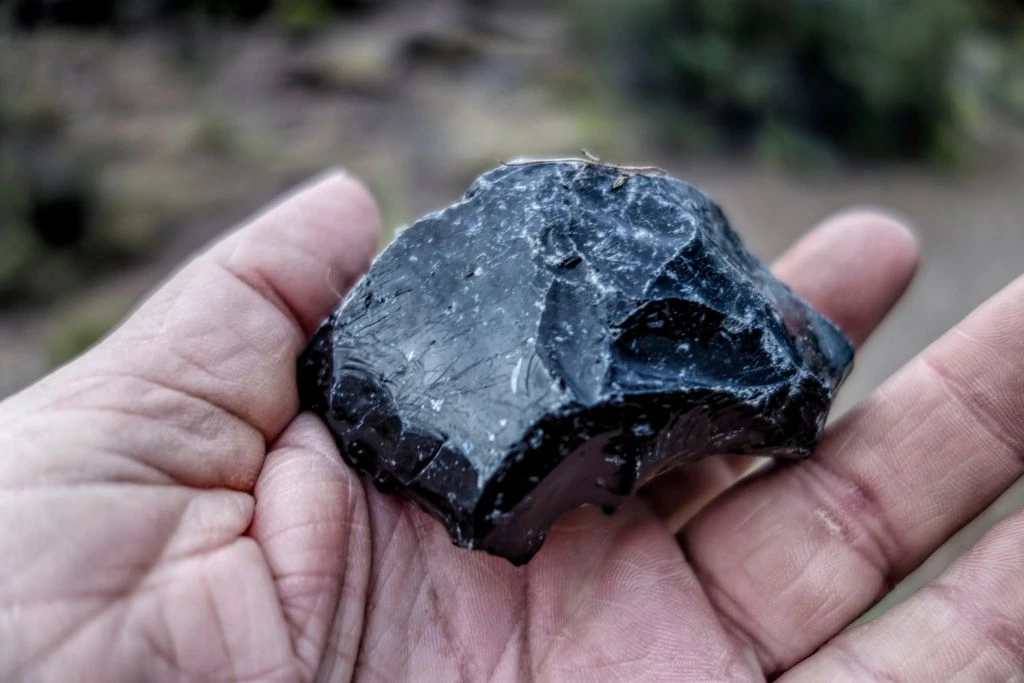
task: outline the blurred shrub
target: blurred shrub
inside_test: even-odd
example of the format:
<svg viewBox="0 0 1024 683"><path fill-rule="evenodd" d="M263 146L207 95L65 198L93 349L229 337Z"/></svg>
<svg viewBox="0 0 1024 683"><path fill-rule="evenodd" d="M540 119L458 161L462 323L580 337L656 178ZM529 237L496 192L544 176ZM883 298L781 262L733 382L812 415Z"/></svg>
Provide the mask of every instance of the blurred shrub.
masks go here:
<svg viewBox="0 0 1024 683"><path fill-rule="evenodd" d="M143 256L155 248L163 227L164 215L127 197L114 201L104 195L100 183L102 165L96 155L66 134L63 115L57 103L39 94L23 93L0 100L0 302L51 300L74 289L99 272L126 259Z"/></svg>
<svg viewBox="0 0 1024 683"><path fill-rule="evenodd" d="M245 21L257 19L271 13L287 27L306 30L317 27L335 12L347 12L370 9L384 5L387 0L0 0L0 8L8 8L10 17L18 27L31 28L49 24L74 26L88 28L107 26L120 26L151 22L172 17L200 17Z"/></svg>
<svg viewBox="0 0 1024 683"><path fill-rule="evenodd" d="M1011 32L1018 31L1024 23L1024 0L979 0L978 9L982 19L988 27L1000 32Z"/></svg>
<svg viewBox="0 0 1024 683"><path fill-rule="evenodd" d="M1009 115L1018 119L1024 121L1024 34L1016 36L1014 41L1004 52L1002 61L997 71L995 81L992 87L992 97L995 101L996 106Z"/></svg>
<svg viewBox="0 0 1024 683"><path fill-rule="evenodd" d="M118 20L125 4L125 0L12 0L0 4L9 5L12 17L17 25L30 28L46 23L51 23L87 27L108 25Z"/></svg>
<svg viewBox="0 0 1024 683"><path fill-rule="evenodd" d="M130 310L131 302L123 296L114 296L66 310L57 314L46 339L46 350L49 363L54 366L60 365L75 358L102 339L117 326Z"/></svg>
<svg viewBox="0 0 1024 683"><path fill-rule="evenodd" d="M735 149L774 149L821 158L834 153L851 158L955 158L967 116L950 78L959 43L971 29L975 16L967 0L697 0L639 0L630 4L615 0L578 0L572 6L586 44L615 57L604 66L627 83L638 97L705 122L715 137L714 146ZM690 122L686 129L706 130Z"/></svg>

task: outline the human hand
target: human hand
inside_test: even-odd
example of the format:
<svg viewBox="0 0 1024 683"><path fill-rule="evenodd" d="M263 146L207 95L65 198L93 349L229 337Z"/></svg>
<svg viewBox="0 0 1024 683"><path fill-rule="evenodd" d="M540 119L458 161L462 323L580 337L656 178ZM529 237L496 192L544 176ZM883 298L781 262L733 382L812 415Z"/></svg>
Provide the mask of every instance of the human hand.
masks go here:
<svg viewBox="0 0 1024 683"><path fill-rule="evenodd" d="M744 480L690 520L697 485L676 478L658 481L611 518L584 507L557 523L539 554L525 567L452 547L442 526L409 504L378 493L343 464L325 427L312 415L298 415L294 361L314 327L366 266L372 254L378 217L367 193L351 179L332 176L304 190L203 254L154 295L127 323L95 349L0 407L0 679L83 680L229 679L248 680L759 680L784 674L791 680L1004 680L1020 674L1024 655L1024 515L1009 519L935 584L869 626L835 635L1024 472L1024 278L999 294L831 429L813 459ZM916 244L903 227L878 215L846 213L810 234L776 264L776 272L860 342L901 294L916 264ZM736 476L726 459L711 459L699 467L701 489L719 491Z"/></svg>

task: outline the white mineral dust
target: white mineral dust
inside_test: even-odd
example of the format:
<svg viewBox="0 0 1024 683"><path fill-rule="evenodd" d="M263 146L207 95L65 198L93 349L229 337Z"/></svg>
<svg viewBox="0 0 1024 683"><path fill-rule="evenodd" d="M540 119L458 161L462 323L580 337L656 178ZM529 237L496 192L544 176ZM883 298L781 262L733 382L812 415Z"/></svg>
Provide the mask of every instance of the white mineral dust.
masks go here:
<svg viewBox="0 0 1024 683"><path fill-rule="evenodd" d="M516 395L518 388L519 380L523 363L522 357L519 357L510 377L510 382L512 393Z"/></svg>

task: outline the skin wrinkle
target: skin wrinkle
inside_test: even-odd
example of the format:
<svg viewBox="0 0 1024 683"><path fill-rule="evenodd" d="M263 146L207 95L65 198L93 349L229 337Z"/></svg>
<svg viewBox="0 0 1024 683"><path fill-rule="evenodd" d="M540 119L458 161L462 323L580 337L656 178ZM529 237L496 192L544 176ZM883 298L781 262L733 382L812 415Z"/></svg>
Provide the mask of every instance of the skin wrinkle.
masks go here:
<svg viewBox="0 0 1024 683"><path fill-rule="evenodd" d="M210 547L201 546L187 553L172 555L164 552L172 543L172 539L179 535L184 520L189 510L199 498L193 498L184 504L176 522L172 525L168 524L168 529L160 545L162 550L158 557L148 563L141 563L139 573L146 576L156 565L186 560L209 551L217 550L220 546L215 545ZM81 495L91 493L103 492L109 489L115 489L119 491L126 486L136 487L149 486L142 484L121 485L117 484L93 484L86 487L81 486L67 487L66 491ZM220 530L225 537L232 537L237 532L232 529L247 526L247 521L224 530ZM141 581L135 588L139 589L144 586Z"/></svg>
<svg viewBox="0 0 1024 683"><path fill-rule="evenodd" d="M329 619L324 645L319 657L311 660L313 666L312 675L305 680L335 680L335 665L343 666L347 673L347 680L354 680L358 667L357 659L363 646L364 623L368 608L370 578L369 564L365 563L366 569L350 582L350 578L357 573L352 558L353 539L365 539L371 553L373 546L372 536L365 524L368 514L363 487L357 480L345 476L347 488L350 493L348 500L353 512L352 520L346 524L346 545L342 553L346 560L342 565L342 579L334 608L328 615ZM344 605L360 603L360 609L355 612L356 624L346 624ZM349 651L342 650L347 643Z"/></svg>
<svg viewBox="0 0 1024 683"><path fill-rule="evenodd" d="M376 606L376 596L380 593L387 593L385 589L398 575L399 567L391 563L383 564L383 571L379 564L377 572L371 574L369 583L367 584L364 614L369 614L373 612ZM387 633L382 633L372 642L368 642L365 633L361 639L356 662L358 672L358 665L364 658L364 653L376 650L380 641ZM374 554L373 557L387 557L394 541L399 532L400 519L395 516L390 527L390 532L380 555ZM369 506L370 511L370 526L371 532L368 537L377 545L372 539L380 538L380 522L375 523L376 516L373 511L383 506ZM408 556L402 569L408 574L413 561L412 556ZM377 553L377 548L373 547L373 552Z"/></svg>
<svg viewBox="0 0 1024 683"><path fill-rule="evenodd" d="M39 489L42 494L47 489L76 489L81 486L100 483L121 484L135 483L155 486L176 485L175 481L164 472L149 464L136 459L132 454L97 449L94 453L81 453L83 462L69 464L57 461L36 462L34 468L25 467L25 474L33 478L19 480L12 475L17 473L14 467L25 466L24 462L15 463L7 468L0 467L0 494L13 496L32 493L34 489ZM108 470L96 465L104 458L114 461ZM98 471L90 473L86 464Z"/></svg>
<svg viewBox="0 0 1024 683"><path fill-rule="evenodd" d="M315 586L338 578L334 573L310 572L299 574L291 572L283 575L272 568L272 577L282 601L283 615L293 634L292 641L292 650L298 654L303 650L300 646L303 642L311 644L315 650L323 645L310 632L313 622L319 611L320 604L328 598L319 591L297 591L287 588L287 584L296 583L302 585L311 583ZM303 607L300 612L304 613L304 620L296 616L296 606L289 603L296 598L306 598L310 592L314 595L320 594L318 602L310 608ZM299 656L299 660L310 675L315 671L316 657L312 661L313 666L310 666L310 658ZM342 568L341 577L343 583L346 579L346 571Z"/></svg>
<svg viewBox="0 0 1024 683"><path fill-rule="evenodd" d="M258 268L248 270L231 267L234 254L224 263L213 262L259 299L273 307L287 322L287 328L294 343L294 348L301 348L307 337L307 331L281 291L277 287L273 280ZM240 241L235 248L235 255L244 243ZM309 330L310 335L314 330Z"/></svg>
<svg viewBox="0 0 1024 683"><path fill-rule="evenodd" d="M51 491L75 491L82 487L97 485L132 485L149 486L155 488L181 486L163 472L142 461L136 459L137 454L128 452L117 452L100 446L92 447L86 444L80 444L79 456L89 463L75 463L53 462L44 467L36 467L36 473L29 470L26 474L36 476L31 480L13 481L7 485L0 485L0 492L12 495L25 494L34 490L40 493ZM101 470L102 459L112 459L110 472L101 471L88 474L88 469Z"/></svg>
<svg viewBox="0 0 1024 683"><path fill-rule="evenodd" d="M516 593L523 596L522 617L519 622L519 627L516 632L516 639L519 645L519 672L529 678L534 676L533 658L534 646L532 640L530 626L534 621L534 605L535 601L531 581L532 570L527 566L522 574L521 583Z"/></svg>
<svg viewBox="0 0 1024 683"><path fill-rule="evenodd" d="M206 363L183 356L177 347L182 344L180 327L188 330L190 326L199 322L210 323L200 318L195 318L193 302L184 298L191 290L183 286L174 295L172 304L165 313L154 339L175 339L175 344L165 344L165 351L175 354L185 362L199 370L202 374L218 380L217 376L210 371ZM272 310L289 322L286 334L291 341L284 345L296 355L303 342L301 328L296 326L293 316L288 316L283 313L276 303L266 298L263 293L237 277L235 273L220 267L215 266L212 272L221 272L227 276L228 282L241 285L243 291L255 296L255 301L264 303L267 307L268 311ZM197 399L224 410L238 417L241 423L252 426L262 432L265 442L274 441L278 430L268 428L267 419L261 419L259 415L244 415L237 410L229 407L211 395L203 395L182 385L175 388L183 392L195 395ZM154 373L152 359L147 356L135 371L139 374L152 380L162 374L168 377L178 377L175 373L168 374L165 369L159 369ZM257 348L265 347L273 359L274 354L280 354L280 345L267 346L268 339L260 339ZM224 336L219 325L206 330L202 337L205 338L206 334ZM178 307L184 307L185 311L179 318L170 319ZM253 315L249 311L242 321L251 325ZM261 328L268 331L274 331L277 326L261 324ZM219 361L224 362L239 355L234 353ZM202 273L202 268L194 267L191 272ZM142 314L148 314L148 307L143 307ZM253 335L245 335L251 343ZM235 337L227 337L237 343ZM247 302L235 302L240 305ZM172 325L176 329L168 329ZM218 382L214 382L213 386L217 386ZM251 408L252 404L244 404Z"/></svg>
<svg viewBox="0 0 1024 683"><path fill-rule="evenodd" d="M251 390L255 395L266 394L261 388L261 383L272 382L273 377L246 377L247 386L217 375L209 369L208 362L191 358L180 350L172 349L167 352L181 361L185 367L174 373L175 378L183 375L188 378L190 384L195 382L196 388L186 389L183 383L180 389L192 393L210 405L219 407L237 417L242 424L260 431L265 441L270 442L277 438L279 429L271 428L269 419L263 419L257 414L246 415L244 410L257 410L254 406L247 403L237 407L228 406L224 400L217 398L218 394L226 393L238 395ZM296 413L298 401L294 388L290 387L287 391L279 392L288 398L289 408L281 407L280 413L290 415ZM248 349L243 347L239 349L224 349L225 356L215 361L230 367L234 359L247 353ZM189 374L189 370L195 371L195 374ZM197 382L200 378L208 381ZM272 368L276 363L269 363Z"/></svg>
<svg viewBox="0 0 1024 683"><path fill-rule="evenodd" d="M177 438L168 441L188 443L197 437L204 438L186 427L175 425L167 425L166 421L155 417L145 411L125 406L114 406L110 407L80 407L67 409L63 414L73 417L83 417L87 421L98 416L103 417L121 418L140 431L153 427L153 433L161 436L165 433L174 434ZM141 465L145 466L150 472L162 475L166 483L175 480L146 461L136 460ZM118 450L117 455L127 457L126 453ZM134 421L139 421L142 425L133 425Z"/></svg>
<svg viewBox="0 0 1024 683"><path fill-rule="evenodd" d="M250 537L240 536L229 545L225 546L218 551L235 551L240 553L248 549L264 562L247 565L254 568L258 577L273 585L271 574L266 558L264 549ZM268 669L241 677L237 676L237 662L244 661L244 657L238 658L228 657L231 674L226 680L251 680L255 681L266 680L267 672L294 671L294 662L286 660L278 663L268 664ZM217 601L214 592L210 593L218 625L224 623L221 609L224 601ZM225 648L225 652L230 654L231 646L228 637L229 630L223 627L218 630ZM283 610L278 610L276 616L280 617L282 626L287 630L287 623ZM253 623L245 624L246 631L252 637ZM208 563L213 561L215 553L209 553L205 559ZM205 577L205 586L209 589L209 572ZM246 645L246 653L253 644L249 641ZM294 649L289 647L289 652L294 660ZM287 679L296 680L294 673ZM248 587L244 582L241 586Z"/></svg>
<svg viewBox="0 0 1024 683"><path fill-rule="evenodd" d="M112 604L104 604L86 614L83 618L77 620L56 634L56 636L39 649L42 650L35 653L9 671L11 680L22 679L26 671L40 666L49 660L56 658L61 652L63 647L71 641L79 634L91 626L99 616L110 610L117 609L120 605L116 602Z"/></svg>
<svg viewBox="0 0 1024 683"><path fill-rule="evenodd" d="M518 653L516 657L518 662L517 673L527 679L533 677L529 667L528 659L524 659L522 654L524 650L522 644L528 621L524 620L516 620L517 624L512 633L507 634L503 646L490 665L486 680L490 683L497 680L500 672L504 672L502 666L507 653Z"/></svg>
<svg viewBox="0 0 1024 683"><path fill-rule="evenodd" d="M902 545L894 535L891 524L885 519L884 509L879 502L879 496L865 480L859 480L828 465L824 459L815 460L811 459L791 472L795 480L802 483L816 509L825 510L839 531L838 538L844 547L858 555L876 572L883 585L891 589L898 578L892 574ZM829 528L829 537L837 537Z"/></svg>
<svg viewBox="0 0 1024 683"><path fill-rule="evenodd" d="M176 652L175 639L171 636L172 631L167 621L165 609L158 609L156 623L163 637L161 642L161 638L153 635L151 628L145 628L146 620L140 620L142 637L151 652L155 654L159 662L163 662L169 670L181 674L185 673L177 663L182 659ZM127 632L127 628L123 632Z"/></svg>
<svg viewBox="0 0 1024 683"><path fill-rule="evenodd" d="M73 372L73 366L67 366L14 396L18 400L6 399L0 403L0 413L4 418L3 424L17 425L19 419L60 407L65 403L73 405L82 403L82 399L96 393L97 387L103 388L103 380L92 372L84 374ZM85 363L89 357L88 353L79 361ZM6 416L2 413L13 413Z"/></svg>
<svg viewBox="0 0 1024 683"><path fill-rule="evenodd" d="M110 604L99 608L87 614L52 641L45 646L48 651L48 655L38 659L34 657L18 669L29 669L36 663L40 664L47 659L58 655L63 647L73 640L76 636L89 628L106 612L123 607L122 603L130 596L136 592L136 588L142 584L147 568L136 571L138 578L116 592L100 595L107 600L113 600ZM163 548L165 544L157 544L158 548ZM170 531L168 538L172 535L174 531ZM15 670L15 675L19 672Z"/></svg>
<svg viewBox="0 0 1024 683"><path fill-rule="evenodd" d="M41 468L37 462L35 468L40 476L32 480L13 480L7 485L0 483L0 492L16 484L19 488L50 487L58 488L88 484L100 480L108 483L145 484L156 486L172 486L180 483L164 471L156 467L150 460L138 457L138 453L125 446L117 450L112 446L96 447L95 452L72 463L54 462L51 468ZM129 424L136 419L153 424L153 419L141 414L137 415L127 414L115 409L103 409L67 411L66 415L88 417L92 413L105 417L127 417ZM170 426L171 431L191 438L193 433ZM105 458L111 460L110 467L99 467L99 461ZM40 417L40 421L50 423L53 421ZM80 441L76 446L85 448Z"/></svg>
<svg viewBox="0 0 1024 683"><path fill-rule="evenodd" d="M418 609L426 597L428 608L432 607L427 594L429 587L424 577L419 577L415 584L416 592L408 602L408 607L404 627L390 628L389 631L396 630L403 631L409 636L407 649L398 670L406 679L409 675L411 662L420 650L424 641L428 639L431 620L417 620L416 615L424 610ZM384 660L388 658L387 650L382 653L378 653L377 657ZM389 680L386 676L381 680ZM448 644L444 642L442 647Z"/></svg>
<svg viewBox="0 0 1024 683"><path fill-rule="evenodd" d="M562 610L557 613L559 628L555 634L542 638L547 644L535 667L534 671L543 672L558 670L554 658L561 652L565 645L576 646L579 631L588 625L593 616L584 617L582 611L600 603L603 599L599 597L588 601L589 593L578 592L575 599ZM601 584L614 580L614 574L606 577L608 560L594 558L593 563L588 565L588 578L580 583L584 585L596 583L598 578L602 578ZM626 519L621 518L621 527L616 535L632 535L640 533L640 529L630 524ZM653 527L648 525L645 518L641 517L636 520L643 523L642 531L645 535ZM631 547L642 547L642 542L638 540L634 543L627 544ZM570 526L561 524L555 528L564 530ZM622 544L613 542L610 547L615 548ZM610 604L620 604L616 601L606 601ZM577 524L577 528L582 528L584 524ZM542 679L544 674L538 674Z"/></svg>
<svg viewBox="0 0 1024 683"><path fill-rule="evenodd" d="M126 609L112 609L109 605L96 617L82 623L63 643L64 647L55 651L41 660L38 668L40 680L50 680L54 677L46 672L48 668L61 670L61 659L56 655L72 649L78 641L84 639L95 631L101 632L91 640L100 640L108 643L112 634L117 632L107 621L113 620L119 623L124 623ZM102 662L91 668L95 678L101 678L99 672L106 667L106 662ZM109 619L102 619L107 615Z"/></svg>
<svg viewBox="0 0 1024 683"><path fill-rule="evenodd" d="M152 566L158 561L159 553L152 553L152 555L138 562L141 571L138 571L139 577L131 582L127 589L120 592L126 592L138 586L145 573L146 569ZM159 534L160 528L153 530L153 535L159 538L162 536L163 542L160 546L162 548L174 534L180 520L176 520L172 523L166 523L163 528L163 534ZM67 538L65 545L75 550L77 555L80 551L80 544L76 538ZM12 582L9 579L4 583L9 587ZM113 598L121 593L112 595ZM45 560L45 555L40 558Z"/></svg>
<svg viewBox="0 0 1024 683"><path fill-rule="evenodd" d="M317 265L308 269L325 272L324 284L328 291L332 303L342 299L344 294L354 283L356 278L342 269L335 268L329 260L325 260L322 245L315 249L306 245L304 240L298 238L298 226L302 225L302 217L289 225L287 239L280 240L285 246L301 258L293 259L296 263L307 261ZM274 284L274 274L265 272L265 268L256 267L253 271L259 275L259 280L250 282L256 290L269 292L268 299L279 302L282 309L294 319L297 329L302 331L303 340L312 335L319 323L317 319L308 320L303 322L299 318L304 316L295 315L282 289ZM240 257L246 244L240 240L231 253L224 261L224 267L241 279L246 280L248 270L244 267L239 267L239 262L244 263L246 259ZM336 273L341 279L336 287L331 280ZM315 220L320 217L312 214L307 218ZM311 228L307 219L307 225L303 227L303 231ZM276 253L274 258L281 258L280 253ZM361 267L360 272L366 269Z"/></svg>
<svg viewBox="0 0 1024 683"><path fill-rule="evenodd" d="M977 396L971 390L963 378L957 376L953 370L944 366L940 359L926 353L921 360L925 370L934 374L938 380L935 384L942 390L944 395L954 406L962 409L965 413L985 430L985 437L1002 445L1024 465L1024 422L1012 416L1005 417L994 414L991 404L986 411L979 403L990 402L985 395Z"/></svg>
<svg viewBox="0 0 1024 683"><path fill-rule="evenodd" d="M202 594L202 598L207 607L207 612L211 614L214 625L214 630L218 637L218 644L222 652L226 655L223 659L229 663L230 679L235 680L239 679L237 670L233 665L234 660L230 655L230 647L228 643L225 627L218 610L217 601L214 595L214 591L210 583L210 578L208 574L200 571Z"/></svg>
<svg viewBox="0 0 1024 683"><path fill-rule="evenodd" d="M381 561L389 556L385 553L376 554L377 550L375 542L372 556L378 572L371 571L367 581L364 615L371 615L376 612L380 597L393 594L389 584L403 577L417 573L415 567L419 557L414 553L401 553L398 558L405 560L399 573L399 567ZM377 631L377 635L370 640L374 624L372 617L366 619L365 624L368 629L361 634L352 677L358 679L361 670L376 668L368 664L380 648L382 642L396 629L410 626L412 613L419 595L424 589L423 580L412 577L412 581L403 581L400 585L408 587L414 582L417 590L401 616L385 628ZM387 548L402 533L408 533L408 519L395 511L399 506L392 501L379 500L374 506L367 503L371 533L370 540L380 537L382 523L391 528ZM401 670L407 667L409 658L419 645L415 640L406 650ZM383 576L379 571L382 566L389 569ZM367 493L367 484L361 480L362 489ZM390 680L385 676L381 675L378 680ZM423 634L419 632L418 637L422 638ZM383 513L386 519L381 519Z"/></svg>
<svg viewBox="0 0 1024 683"><path fill-rule="evenodd" d="M984 630L987 641L993 643L1005 658L1009 668L1013 670L1019 675L1024 674L1024 637L1021 633L1022 629L1021 619L1017 619L1015 624L1013 620L996 615L989 626Z"/></svg>
<svg viewBox="0 0 1024 683"><path fill-rule="evenodd" d="M294 608L289 608L287 595L288 591L282 590L287 579L306 579L315 575L311 573L301 574L290 573L283 575L277 572L267 553L268 542L264 539L260 542L248 535L246 537L253 541L264 560L269 576L281 601L281 616L289 630L290 644L291 650L300 668L305 669L308 674L320 663L314 658L311 663L309 658L302 656L301 644L305 639L314 642L314 647L322 644L315 642L309 631L310 624L314 618L317 610L315 605L309 611L304 625L299 623L294 616ZM342 580L344 580L344 565L342 571ZM312 676L307 676L307 681Z"/></svg>
<svg viewBox="0 0 1024 683"><path fill-rule="evenodd" d="M357 669L356 665L365 637L365 627L369 613L370 585L372 570L371 561L364 561L364 570L355 577L355 589L361 608L356 614L356 622L346 635L348 641L353 641L344 659L349 662L349 681L353 680ZM365 488L360 480L347 476L346 480L354 496L355 523L349 523L349 548L360 545L365 547L365 557L373 558L377 550L377 544L371 531L371 523L368 503ZM339 601L356 603L348 594L353 590L347 580L349 576L354 574L351 560L345 563L344 575L346 579L339 592ZM339 606L334 616L335 623L342 623L338 618ZM334 633L333 627L328 633L328 640ZM346 553L346 558L352 558L354 554Z"/></svg>
<svg viewBox="0 0 1024 683"><path fill-rule="evenodd" d="M295 656L296 666L301 670L301 680L312 680L319 662L319 657L309 658L304 652L315 652L321 649L324 644L320 642L310 634L308 628L298 623L289 615L285 613L285 621L293 633L291 639L292 650ZM287 603L283 600L283 605L287 611Z"/></svg>
<svg viewBox="0 0 1024 683"><path fill-rule="evenodd" d="M443 638L455 661L460 683L472 680L469 674L471 663L458 639L454 626L441 606L437 590L428 559L425 555L424 548L426 537L422 526L415 521L411 521L411 526L417 542L416 549L419 565L423 571L422 584L426 589L426 594L431 613L437 618L430 621L440 626Z"/></svg>
<svg viewBox="0 0 1024 683"><path fill-rule="evenodd" d="M136 376L135 378L181 396L187 400L200 402L232 419L232 432L237 428L242 432L257 436L260 444L260 448L246 450L252 452L265 453L266 436L259 430L252 426L241 416L226 407L210 401L199 395L191 393L185 386L177 387L165 383L155 377ZM262 466L263 458L259 458L259 462L253 463L255 472L242 472L239 477L237 458L231 458L233 469L222 478L238 491L251 492L257 479L259 470ZM238 484L233 483L230 479L238 479ZM168 472L168 476L175 476ZM187 485L189 482L180 482Z"/></svg>
<svg viewBox="0 0 1024 683"><path fill-rule="evenodd" d="M226 539L235 538L250 526L254 514L255 502L251 495L224 489L216 493L223 493L218 500L230 497L233 502L238 501L238 520L235 524L227 525L222 529L216 529L212 532L207 530L208 535L215 537L221 536ZM173 544L169 542L164 545L164 553L160 556L160 561L177 561L198 556L204 553L211 554L221 549L225 544L217 544L210 540L209 545L194 543L191 551L178 554L171 554L166 550ZM175 533L171 536L172 540L178 536L189 512L201 503L205 504L207 498L213 491L201 493L190 500L187 504L179 520Z"/></svg>
<svg viewBox="0 0 1024 683"><path fill-rule="evenodd" d="M953 675L963 672L962 680L979 680L978 671L980 666L989 674L984 680L1014 680L1024 674L1024 627L1024 600L1017 588L1021 583L1018 567L1021 554L1020 533L1024 528L1023 510L996 526L964 558L905 602L872 622L846 632L823 647L820 658L812 658L794 672L794 679L817 681L810 674L823 671L838 645L860 656L875 654L911 672L921 671L922 675L909 680L933 680L937 671L943 671L944 680L953 680ZM928 642L929 648L923 651L913 645L918 642ZM947 658L936 657L935 653L948 653ZM930 672L931 678L924 679L925 672Z"/></svg>
<svg viewBox="0 0 1024 683"><path fill-rule="evenodd" d="M881 683L906 683L904 678L878 671L862 658L859 653L844 646L841 641L836 645L832 646L831 653L835 656L857 677L853 680L862 681L869 681Z"/></svg>
<svg viewBox="0 0 1024 683"><path fill-rule="evenodd" d="M755 637L745 624L755 624L748 615L743 615L741 605L730 597L718 584L717 580L708 575L704 575L699 566L690 564L705 596L715 609L717 621L732 638L741 654L746 653L757 661L763 670L769 672L776 670L777 666L773 662L769 650L765 648L766 636Z"/></svg>
<svg viewBox="0 0 1024 683"><path fill-rule="evenodd" d="M153 565L161 560L153 559L147 562L142 562L141 566L134 567L132 574L137 577L113 593L103 595L108 599L113 599L113 607L121 606L131 595L138 594L140 588L144 585ZM85 617L58 641L48 646L54 656L61 651L62 646L71 641L77 633L84 631L105 614L105 610L97 610L96 612ZM153 547L160 551L170 543L168 539L177 534L184 511L184 508L175 523L162 542L155 543Z"/></svg>
<svg viewBox="0 0 1024 683"><path fill-rule="evenodd" d="M208 437L217 437L231 425L241 423L251 431L255 431L238 416L219 406L213 405L201 397L160 381L149 380L136 374L125 373L120 370L101 370L97 374L99 389L88 398L94 400L109 397L104 403L108 408L130 411L137 408L140 403L158 408L163 412L173 412L177 419L171 428L186 431ZM123 405L123 397L128 394L138 394L134 406L128 407ZM76 408L82 406L81 400L71 403L71 407ZM136 410L133 414L144 414L142 410Z"/></svg>
<svg viewBox="0 0 1024 683"><path fill-rule="evenodd" d="M577 592L574 599L565 606L559 615L561 626L556 632L549 637L534 668L539 671L552 668L550 662L557 652L557 646L567 638L572 639L573 627L579 619L579 613L586 607L582 598L582 592ZM588 570L579 583L584 586L592 583L595 566L601 563L590 563Z"/></svg>

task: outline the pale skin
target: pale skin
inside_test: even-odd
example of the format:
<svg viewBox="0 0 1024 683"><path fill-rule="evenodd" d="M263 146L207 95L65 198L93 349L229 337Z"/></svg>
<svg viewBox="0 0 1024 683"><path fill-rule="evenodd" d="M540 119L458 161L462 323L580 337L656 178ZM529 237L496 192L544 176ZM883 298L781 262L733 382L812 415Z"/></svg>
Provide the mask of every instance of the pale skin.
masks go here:
<svg viewBox="0 0 1024 683"><path fill-rule="evenodd" d="M652 485L613 517L583 508L563 518L527 567L453 547L439 524L407 503L381 495L344 465L322 423L298 411L293 365L309 334L368 264L375 247L378 217L370 196L354 179L333 174L313 183L203 253L164 285L106 341L41 382L0 404L0 677L9 680L724 681L1007 681L1024 677L1024 514L1009 517L936 582L868 626L842 631L896 582L1024 472L1024 278L1011 283L830 429L813 459L733 483L745 463L716 458ZM775 264L775 272L834 319L859 344L902 294L917 264L917 241L898 221L872 212L847 212L813 230Z"/></svg>

